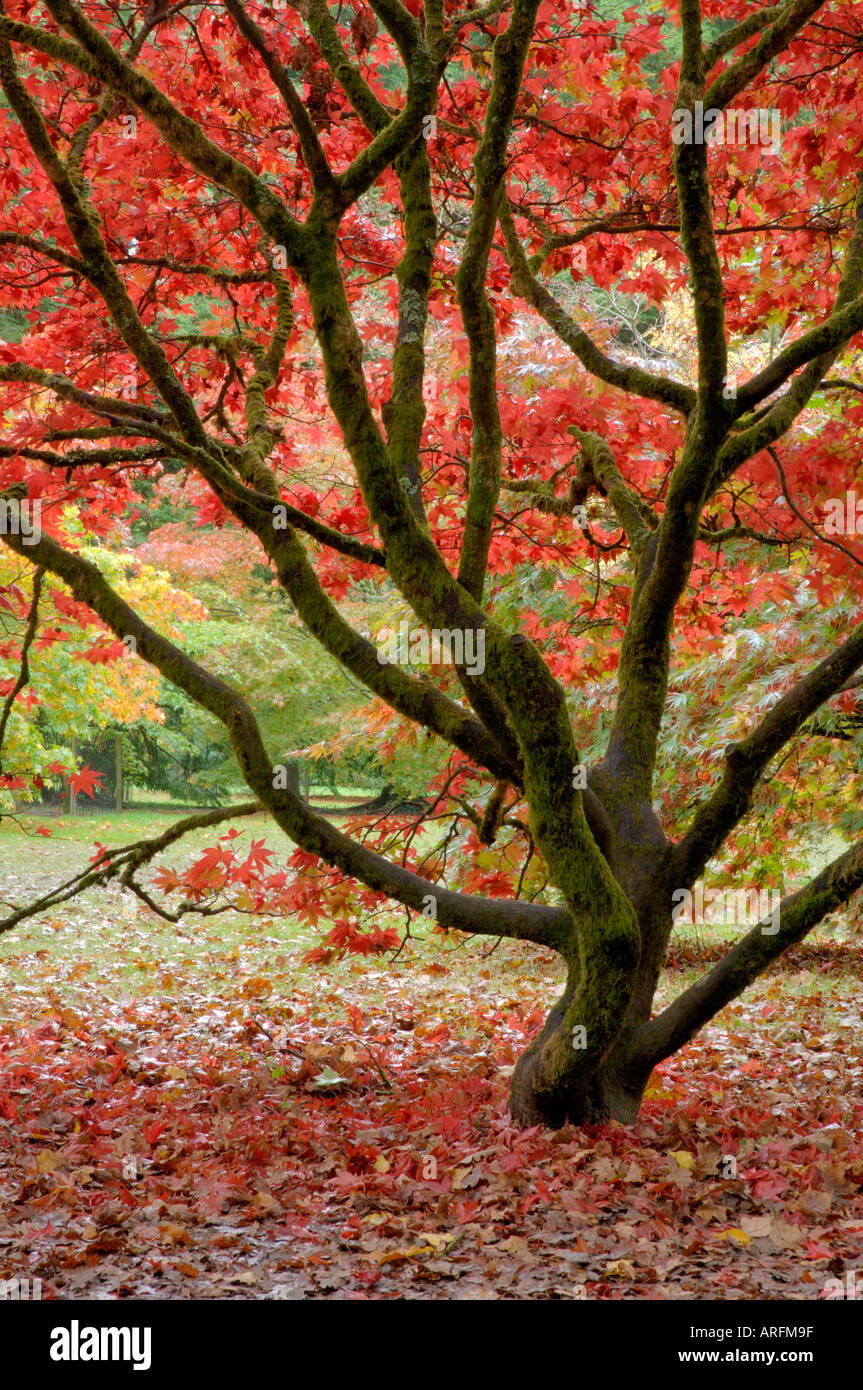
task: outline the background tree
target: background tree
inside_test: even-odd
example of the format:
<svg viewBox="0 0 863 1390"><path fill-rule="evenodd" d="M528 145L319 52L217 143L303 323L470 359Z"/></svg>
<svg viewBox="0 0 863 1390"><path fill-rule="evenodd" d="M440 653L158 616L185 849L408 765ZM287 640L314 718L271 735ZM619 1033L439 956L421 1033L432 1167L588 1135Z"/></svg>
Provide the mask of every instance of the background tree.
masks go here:
<svg viewBox="0 0 863 1390"><path fill-rule="evenodd" d="M6 548L0 558L0 610L5 639L0 644L0 692L4 698L2 786L5 810L14 807L16 794L31 800L53 785L56 791L72 775L84 745L92 750L106 734L125 733L151 742L161 735L166 715L159 705L159 672L136 658L133 646L120 644L88 608L70 598L66 586L26 564ZM124 598L177 639L200 622L205 609L187 594L171 585L166 575L130 556L81 543L80 553L104 573ZM64 520L67 533L85 541L78 518L72 508ZM22 657L26 655L27 682L19 689ZM113 738L106 761L114 762Z"/></svg>
<svg viewBox="0 0 863 1390"><path fill-rule="evenodd" d="M777 791L817 772L854 789L863 640L859 547L822 529L822 507L859 477L856 347L863 324L863 224L858 181L860 6L792 0L780 5L710 4L681 0L679 17L551 0L499 0L464 10L442 0L381 0L333 11L321 0L279 10L238 0L147 8L19 0L0 17L6 311L28 328L0 357L9 432L2 448L8 503L41 499L44 533L34 545L8 527L5 544L67 585L71 595L226 730L252 796L295 844L296 892L356 890L353 929L386 898L433 915L441 928L545 944L567 963L565 992L513 1073L510 1107L521 1122L635 1115L650 1070L863 883L858 801L840 825L853 839L812 881L783 898L780 929L757 923L710 972L655 1018L651 1004L673 924L673 906ZM83 553L64 525L62 505L76 497L97 536L135 505L135 478L156 479L179 462L200 522L240 530L307 630L383 708L441 748L430 813L469 827L455 863L444 839L434 853L337 829L284 786L245 692L168 639ZM417 627L482 635L484 666L418 670L378 659L374 627L350 599L375 593ZM708 110L777 112L782 144L673 142L671 133ZM742 694L749 645L692 675L728 622L745 614L763 632L760 702ZM696 689L696 725L679 733L680 689ZM661 339L676 312L683 342L672 365Z"/></svg>

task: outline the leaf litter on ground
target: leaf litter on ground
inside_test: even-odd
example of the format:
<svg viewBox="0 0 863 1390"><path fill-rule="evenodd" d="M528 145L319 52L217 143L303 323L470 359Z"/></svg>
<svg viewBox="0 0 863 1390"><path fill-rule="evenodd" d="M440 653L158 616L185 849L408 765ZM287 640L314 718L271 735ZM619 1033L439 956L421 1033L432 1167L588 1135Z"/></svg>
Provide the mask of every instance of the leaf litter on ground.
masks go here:
<svg viewBox="0 0 863 1390"><path fill-rule="evenodd" d="M224 917L177 928L116 892L28 923L0 940L0 1276L41 1278L44 1297L275 1298L820 1298L830 1278L863 1268L863 1059L860 1040L861 959L827 939L799 948L652 1077L636 1124L517 1130L505 1111L508 1075L560 988L556 958L520 945L412 940L394 965L352 959L321 969L301 965L308 934L291 923ZM702 967L683 958L666 974L670 993Z"/></svg>

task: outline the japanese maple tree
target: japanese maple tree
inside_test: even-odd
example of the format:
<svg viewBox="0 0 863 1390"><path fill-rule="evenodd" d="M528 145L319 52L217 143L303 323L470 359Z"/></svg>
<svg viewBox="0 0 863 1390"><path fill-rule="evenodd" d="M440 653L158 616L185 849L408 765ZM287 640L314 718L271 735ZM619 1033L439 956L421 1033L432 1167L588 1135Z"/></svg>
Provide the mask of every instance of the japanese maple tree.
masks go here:
<svg viewBox="0 0 863 1390"><path fill-rule="evenodd" d="M860 544L825 527L822 509L860 483L861 386L854 378L863 324L863 200L859 170L863 4L798 0L767 6L682 0L677 15L559 0L225 3L2 0L0 33L3 308L20 329L0 350L5 515L41 504L39 537L7 523L2 538L23 564L51 574L118 639L224 725L253 800L234 812L265 808L296 847L291 874L274 872L259 844L243 863L215 847L186 882L187 899L234 876L273 903L334 917L337 946L389 899L434 916L439 928L543 944L567 963L565 992L513 1072L510 1108L523 1123L635 1116L650 1071L863 884L863 838L782 901L779 922L756 923L712 970L655 1017L652 1001L674 923L674 904L725 851L736 853L793 751L811 779L843 788L833 823L860 828L853 804L863 638ZM137 508L136 479L157 480L177 464L211 543L240 534L320 646L369 692L368 727L399 745L426 733L434 746L429 815L449 817L459 836L422 855L410 833L338 829L287 785L244 695L166 638L87 557L66 518L74 500L93 536L109 539ZM379 660L372 598L391 625L457 634L482 660L419 670L408 660ZM697 676L698 737L667 738L680 723L676 693L700 658L746 622L760 641L763 700L746 703L745 640ZM184 827L104 864L126 882ZM705 138L705 127L734 114L739 138Z"/></svg>

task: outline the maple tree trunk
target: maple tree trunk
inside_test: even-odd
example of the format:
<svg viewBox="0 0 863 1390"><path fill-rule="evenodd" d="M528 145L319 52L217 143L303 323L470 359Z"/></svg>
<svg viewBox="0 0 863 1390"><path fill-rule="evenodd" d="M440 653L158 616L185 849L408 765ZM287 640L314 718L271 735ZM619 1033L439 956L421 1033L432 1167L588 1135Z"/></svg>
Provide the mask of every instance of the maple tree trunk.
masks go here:
<svg viewBox="0 0 863 1390"><path fill-rule="evenodd" d="M567 957L568 974L564 992L549 1014L544 1027L517 1062L510 1084L509 1109L518 1123L558 1127L564 1123L598 1122L611 1118L627 1124L635 1120L655 1059L655 1040L644 1037L673 922L669 904L676 869L650 801L620 790L620 780L604 768L597 768L590 777L602 798L591 788L584 795L585 810L597 846L634 913L639 949L615 980L614 972L601 969L594 1009L575 1008L582 967L582 954L575 948ZM598 915L586 927L602 942L606 935L606 922ZM603 1040L598 1049L590 1045L595 1035Z"/></svg>
<svg viewBox="0 0 863 1390"><path fill-rule="evenodd" d="M507 1104L515 1120L524 1125L540 1123L556 1129L565 1123L599 1123L610 1119L629 1124L636 1120L652 1068L650 1058L638 1047L639 1029L628 1012L616 1041L597 1065L583 1062L571 1036L564 1033L565 996L552 1009L541 1032L520 1057L513 1071ZM556 1068L551 1060L562 1046L564 1065ZM572 1051L571 1059L566 1053L566 1047Z"/></svg>
<svg viewBox="0 0 863 1390"><path fill-rule="evenodd" d="M598 1122L612 1118L624 1123L634 1123L653 1067L679 1050L731 1000L738 997L767 967L863 885L863 844L858 843L830 863L804 887L782 899L781 923L757 922L717 963L657 1015L652 1014L654 996L673 926L672 891L681 874L680 846L660 847L656 838L658 823L650 807L609 796L605 804L617 834L616 865L619 881L635 911L641 951L627 973L601 973L600 1009L585 1009L586 992L579 989L579 961L574 955L568 959L569 973L564 992L551 1011L542 1030L517 1061L512 1076L508 1106L515 1120L523 1125ZM584 1035L573 1033L572 1024L579 1004ZM600 916L591 926L601 940L607 926ZM598 1036L605 1045L599 1050L590 1044ZM725 755L734 766L734 748Z"/></svg>
<svg viewBox="0 0 863 1390"><path fill-rule="evenodd" d="M582 1013L583 1022L572 1029L569 1023L574 992L571 981L578 971L571 968L566 990L550 1012L542 1030L518 1060L512 1075L508 1105L514 1118L523 1125L540 1123L555 1128L565 1123L600 1122L612 1118L627 1124L635 1121L652 1067L649 1054L639 1048L640 1029L648 1018L655 981L651 961L655 957L657 941L648 941L641 921L643 952L629 979L630 988L604 1001L616 1024L614 1040L599 1058L588 1046L595 1020Z"/></svg>
<svg viewBox="0 0 863 1390"><path fill-rule="evenodd" d="M508 1104L514 1119L525 1126L540 1123L552 1128L558 1128L568 1121L575 1124L600 1123L611 1118L629 1124L637 1118L648 1076L641 1075L637 1069L626 1070L625 1059L610 1060L593 1073L586 1069L582 1075L568 1073L554 1078L543 1076L538 1056L542 1045L537 1038L520 1058L513 1073Z"/></svg>

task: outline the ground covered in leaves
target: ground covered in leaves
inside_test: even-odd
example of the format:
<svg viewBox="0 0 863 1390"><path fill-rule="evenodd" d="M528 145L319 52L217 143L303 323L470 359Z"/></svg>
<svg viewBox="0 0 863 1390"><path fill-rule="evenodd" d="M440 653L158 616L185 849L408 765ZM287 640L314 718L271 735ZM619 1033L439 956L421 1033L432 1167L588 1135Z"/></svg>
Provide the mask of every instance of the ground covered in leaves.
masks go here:
<svg viewBox="0 0 863 1390"><path fill-rule="evenodd" d="M313 967L300 963L315 938L299 924L231 916L173 927L117 893L35 920L0 938L0 1277L41 1278L43 1298L530 1298L675 1299L824 1298L830 1277L863 1279L863 952L827 933L799 949L654 1076L637 1125L517 1131L505 1110L508 1073L557 992L559 971L552 955L516 945L411 939L395 962L380 957ZM4 838L0 893L7 901L58 881L56 842L26 842L27 874ZM680 991L721 947L685 937L662 986L666 999Z"/></svg>

